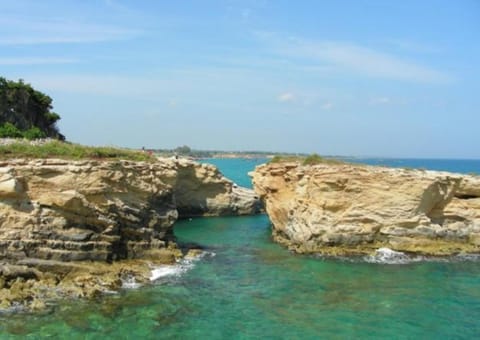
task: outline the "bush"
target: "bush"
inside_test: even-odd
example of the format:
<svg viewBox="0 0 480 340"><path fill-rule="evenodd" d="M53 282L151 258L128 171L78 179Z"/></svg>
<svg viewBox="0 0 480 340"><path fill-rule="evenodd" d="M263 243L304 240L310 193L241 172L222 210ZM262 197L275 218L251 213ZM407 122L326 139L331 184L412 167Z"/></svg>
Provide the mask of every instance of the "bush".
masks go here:
<svg viewBox="0 0 480 340"><path fill-rule="evenodd" d="M305 158L301 156L285 155L277 155L270 159L268 163L276 163L295 162L299 162L303 160Z"/></svg>
<svg viewBox="0 0 480 340"><path fill-rule="evenodd" d="M22 133L16 126L8 122L0 126L0 138L19 138L24 137Z"/></svg>
<svg viewBox="0 0 480 340"><path fill-rule="evenodd" d="M30 140L45 138L46 137L45 133L41 131L38 127L33 127L23 132L23 137Z"/></svg>
<svg viewBox="0 0 480 340"><path fill-rule="evenodd" d="M314 153L306 157L303 162L303 165L312 165L319 164L324 162L324 159L320 156L318 154Z"/></svg>

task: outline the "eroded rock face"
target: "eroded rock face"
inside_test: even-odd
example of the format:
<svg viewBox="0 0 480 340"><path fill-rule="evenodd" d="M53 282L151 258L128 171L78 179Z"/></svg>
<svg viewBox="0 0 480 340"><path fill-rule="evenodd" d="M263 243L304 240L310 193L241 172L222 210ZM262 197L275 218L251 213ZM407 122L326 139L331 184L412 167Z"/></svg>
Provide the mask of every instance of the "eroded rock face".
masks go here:
<svg viewBox="0 0 480 340"><path fill-rule="evenodd" d="M46 160L14 160L0 165L0 258L17 259L27 257L65 261L81 261L86 260L107 261L125 258L134 258L143 256L145 252L153 249L164 248L171 238L171 228L178 215L174 205L173 190L162 178L176 177L174 168L165 163L152 164L127 162L113 162Z"/></svg>
<svg viewBox="0 0 480 340"><path fill-rule="evenodd" d="M260 212L262 207L261 202L253 190L239 187L223 176L215 166L208 164L199 164L183 159L175 161L177 174L176 181L172 184L177 208L181 218L197 216L247 215L256 214Z"/></svg>
<svg viewBox="0 0 480 340"><path fill-rule="evenodd" d="M156 163L119 161L115 162L47 160L12 160L0 165L0 258L12 258L17 259L27 257L65 261L81 261L86 260L107 261L126 258L139 258L147 256L152 250L164 248L172 239L172 225L179 216L184 217L204 215L231 215L250 214L258 212L259 202L253 191L234 187L232 182L224 177L215 167L186 160L163 159Z"/></svg>
<svg viewBox="0 0 480 340"><path fill-rule="evenodd" d="M447 255L462 252L480 252L480 178L476 177L442 172L397 169L343 164L323 164L312 166L301 166L295 163L279 163L259 166L252 174L255 190L265 202L265 207L273 225L273 235L275 240L300 253L349 254L365 254L383 246L396 250L435 255Z"/></svg>
<svg viewBox="0 0 480 340"><path fill-rule="evenodd" d="M0 308L28 300L33 301L39 298L38 292L54 285L67 295L89 296L99 291L118 288L122 274L126 270L132 271L135 266L141 269L140 279L144 278L148 260L152 263L170 263L182 256L174 241L172 226L178 217L253 214L259 212L260 202L252 190L237 188L214 167L183 159L161 159L154 163L122 161L70 161L50 159L30 160L19 159L0 162ZM84 261L97 261L92 266ZM111 282L102 286L98 282ZM131 262L115 262L127 259Z"/></svg>

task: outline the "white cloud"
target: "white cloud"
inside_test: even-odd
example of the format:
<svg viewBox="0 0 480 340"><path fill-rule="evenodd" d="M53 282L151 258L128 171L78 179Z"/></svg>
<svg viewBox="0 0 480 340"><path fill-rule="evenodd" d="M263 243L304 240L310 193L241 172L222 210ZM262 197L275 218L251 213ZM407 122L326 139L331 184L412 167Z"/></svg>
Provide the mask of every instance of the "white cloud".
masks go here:
<svg viewBox="0 0 480 340"><path fill-rule="evenodd" d="M287 92L280 94L277 98L277 100L280 102L291 102L295 100L295 96L294 94L289 92Z"/></svg>
<svg viewBox="0 0 480 340"><path fill-rule="evenodd" d="M0 29L0 45L23 45L46 44L71 43L82 43L99 42L113 40L129 39L141 33L137 30L127 29L110 25L97 24L93 23L55 19L48 20L12 18L0 18L0 26L9 27L9 31L4 31Z"/></svg>
<svg viewBox="0 0 480 340"><path fill-rule="evenodd" d="M44 57L17 57L15 58L0 58L0 65L29 65L52 64L67 64L80 62L76 59L62 58L48 57L42 58Z"/></svg>
<svg viewBox="0 0 480 340"><path fill-rule="evenodd" d="M140 77L134 77L115 75L93 75L85 74L79 75L75 74L49 75L37 75L33 74L25 76L29 83L33 83L36 86L51 91L58 91L72 93L78 93L100 95L131 96L131 97L140 96L147 97L159 94L156 88L162 84L161 81L155 81L151 79L147 79Z"/></svg>
<svg viewBox="0 0 480 340"><path fill-rule="evenodd" d="M306 58L314 66L331 66L335 68L337 72L345 72L373 78L381 78L416 82L437 83L446 83L451 81L452 77L443 72L434 69L411 60L404 59L398 56L356 44L334 41L309 41L300 39L293 37L281 38L277 35L270 32L254 32L254 35L259 39L265 42L278 53L283 56L297 59L302 58L301 63L304 63Z"/></svg>

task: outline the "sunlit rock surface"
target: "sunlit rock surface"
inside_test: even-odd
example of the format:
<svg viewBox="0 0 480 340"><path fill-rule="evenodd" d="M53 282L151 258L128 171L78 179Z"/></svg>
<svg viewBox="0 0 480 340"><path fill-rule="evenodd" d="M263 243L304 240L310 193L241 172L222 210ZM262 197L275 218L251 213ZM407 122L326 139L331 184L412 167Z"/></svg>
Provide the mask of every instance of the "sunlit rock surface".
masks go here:
<svg viewBox="0 0 480 340"><path fill-rule="evenodd" d="M14 159L0 162L0 308L6 308L16 303L30 302L30 308L36 308L32 301L39 301L36 306L41 308L46 287L56 287L69 296L92 296L100 292L120 288L122 277L130 275L138 276L140 281L148 277L148 263L173 263L182 255L175 243L172 226L179 217L253 214L260 212L260 202L253 190L239 188L226 178L213 166L182 159L165 158L153 163L124 161L107 161L97 160L71 161L55 159Z"/></svg>
<svg viewBox="0 0 480 340"><path fill-rule="evenodd" d="M252 173L254 188L262 199L273 226L273 236L275 240L300 253L320 253L333 255L368 254L381 247L387 247L394 250L436 255L447 255L465 252L480 252L480 177L441 172L341 164L320 164L306 167L293 162L289 163L273 163L260 166Z"/></svg>

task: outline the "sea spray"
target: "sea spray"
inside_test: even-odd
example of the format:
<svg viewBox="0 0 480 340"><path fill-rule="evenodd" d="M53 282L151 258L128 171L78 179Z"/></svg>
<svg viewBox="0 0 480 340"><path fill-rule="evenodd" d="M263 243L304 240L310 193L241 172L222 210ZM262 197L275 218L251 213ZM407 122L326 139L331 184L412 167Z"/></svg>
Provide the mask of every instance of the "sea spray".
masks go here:
<svg viewBox="0 0 480 340"><path fill-rule="evenodd" d="M403 252L395 251L389 248L383 247L376 250L375 254L366 256L364 258L365 261L371 263L394 264L406 264L416 260L416 258L411 257L404 253Z"/></svg>
<svg viewBox="0 0 480 340"><path fill-rule="evenodd" d="M203 258L207 256L211 257L216 256L214 252L203 251L193 256L188 255L173 265L162 265L153 267L151 271L150 281L155 282L162 278L172 276L179 276L186 272L194 267L196 262Z"/></svg>

